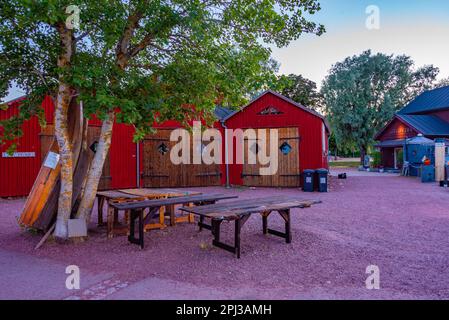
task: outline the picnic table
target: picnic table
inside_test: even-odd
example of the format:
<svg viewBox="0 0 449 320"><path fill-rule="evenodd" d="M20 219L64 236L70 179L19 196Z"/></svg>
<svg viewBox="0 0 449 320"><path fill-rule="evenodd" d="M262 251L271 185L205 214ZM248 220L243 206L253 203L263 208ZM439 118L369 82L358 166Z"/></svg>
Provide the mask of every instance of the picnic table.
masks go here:
<svg viewBox="0 0 449 320"><path fill-rule="evenodd" d="M199 227L211 230L214 237L213 244L215 246L235 254L240 258L241 247L240 242L240 235L242 227L252 214L261 214L263 223L262 226L264 234L270 234L284 238L287 243L291 243L292 239L291 230L291 221L290 210L294 208L308 208L315 204L321 203L321 201L300 199L293 197L278 196L256 199L241 199L224 203L194 207L185 207L180 210L200 216ZM223 221L234 221L235 225L234 242L233 246L225 243L220 240L220 227ZM268 218L272 212L278 212L285 222L285 232L282 232L268 228ZM204 223L205 218L211 219L211 225Z"/></svg>
<svg viewBox="0 0 449 320"><path fill-rule="evenodd" d="M207 195L199 195L176 197L161 199L148 200L131 202L111 202L110 206L116 210L126 211L130 212L130 227L128 241L134 244L138 244L143 250L144 246L144 230L145 220L151 217L163 207L174 205L188 205L193 204L197 206L213 204L220 200L231 199L237 198L238 197L233 195L213 194ZM138 220L138 227L139 237L136 239L135 232L135 228L136 220ZM149 211L145 214L146 208Z"/></svg>
<svg viewBox="0 0 449 320"><path fill-rule="evenodd" d="M116 234L122 234L127 233L127 227L120 228L120 227L115 228L114 226L118 220L118 211L109 205L112 203L121 202L125 203L128 202L142 201L150 199L159 199L186 196L200 195L201 192L185 190L171 189L156 189L142 188L140 189L130 189L114 190L97 192L98 204L98 225L100 226L104 224L103 219L103 210L105 202L108 203L107 224L107 232L108 238L112 238ZM188 222L193 223L193 215L191 214L184 217L176 217L174 204L166 207L161 207L159 211L159 223L150 223L145 226L146 230L155 229L162 229L166 227L164 219L166 215L170 216L170 225L172 226L180 222Z"/></svg>

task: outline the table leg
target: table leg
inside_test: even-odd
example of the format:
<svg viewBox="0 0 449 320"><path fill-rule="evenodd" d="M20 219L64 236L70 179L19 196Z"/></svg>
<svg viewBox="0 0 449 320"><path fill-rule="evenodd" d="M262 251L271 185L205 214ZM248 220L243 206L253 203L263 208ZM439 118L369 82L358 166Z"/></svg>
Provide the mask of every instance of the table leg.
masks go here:
<svg viewBox="0 0 449 320"><path fill-rule="evenodd" d="M103 196L97 196L97 206L98 226L102 226L103 224L103 212L105 197Z"/></svg>
<svg viewBox="0 0 449 320"><path fill-rule="evenodd" d="M191 213L189 213L188 218L188 223L194 223L194 215ZM193 207L194 205L193 203L189 203L188 206L189 207Z"/></svg>
<svg viewBox="0 0 449 320"><path fill-rule="evenodd" d="M201 232L203 228L204 224L204 216L200 216L199 220L200 220L198 224L199 226L199 231Z"/></svg>
<svg viewBox="0 0 449 320"><path fill-rule="evenodd" d="M130 217L129 219L130 214L130 210L126 210L124 215L124 219L125 225L129 225Z"/></svg>
<svg viewBox="0 0 449 320"><path fill-rule="evenodd" d="M236 221L235 219L235 241L234 239L235 252L237 256L238 259L240 259L240 241L241 223L241 219L237 219Z"/></svg>
<svg viewBox="0 0 449 320"><path fill-rule="evenodd" d="M175 205L168 205L170 206L166 206L166 214L170 216L170 226L175 226L176 222L175 212L176 210Z"/></svg>
<svg viewBox="0 0 449 320"><path fill-rule="evenodd" d="M107 237L109 238L113 238L114 223L115 211L113 207L109 205L108 204L107 219Z"/></svg>
<svg viewBox="0 0 449 320"><path fill-rule="evenodd" d="M144 247L144 227L143 210L139 210L139 241L141 249L145 248Z"/></svg>
<svg viewBox="0 0 449 320"><path fill-rule="evenodd" d="M268 234L268 216L269 216L271 212L263 212L262 214L261 212L263 223L263 234L266 235Z"/></svg>
<svg viewBox="0 0 449 320"><path fill-rule="evenodd" d="M119 222L118 211L119 210L114 210L114 223L118 223Z"/></svg>
<svg viewBox="0 0 449 320"><path fill-rule="evenodd" d="M215 246L235 254L239 260L240 256L241 250L241 229L248 219L250 215L240 217L235 220L235 232L234 245L232 246L224 243L220 241L220 225L222 222L222 220L212 220L212 228L214 237L213 244Z"/></svg>
<svg viewBox="0 0 449 320"><path fill-rule="evenodd" d="M145 248L144 247L144 225L143 210L131 210L130 217L130 233L128 237L128 241L131 243L140 245L141 249ZM139 233L139 237L137 240L135 237L135 221L138 219L139 224L138 229Z"/></svg>
<svg viewBox="0 0 449 320"><path fill-rule="evenodd" d="M279 231L267 228L267 231L269 234L281 237L285 239L287 243L291 243L292 240L291 229L290 208L286 210L279 210L278 212L284 220L285 222L285 232L279 232Z"/></svg>
<svg viewBox="0 0 449 320"><path fill-rule="evenodd" d="M132 243L134 243L135 237L135 211L133 210L130 211L129 224L129 230L128 241Z"/></svg>
<svg viewBox="0 0 449 320"><path fill-rule="evenodd" d="M212 223L211 221L212 226L211 230L213 235L214 235L214 241L219 242L220 240L220 226L222 222L222 220L220 220L212 219Z"/></svg>
<svg viewBox="0 0 449 320"><path fill-rule="evenodd" d="M159 212L159 223L161 226L162 229L164 225L165 227L165 211L166 207L162 206L164 207L160 207Z"/></svg>
<svg viewBox="0 0 449 320"><path fill-rule="evenodd" d="M280 211L281 216L284 218L285 222L285 229L286 239L286 243L290 244L292 241L291 228L290 209L286 209L288 210L285 210L281 213Z"/></svg>

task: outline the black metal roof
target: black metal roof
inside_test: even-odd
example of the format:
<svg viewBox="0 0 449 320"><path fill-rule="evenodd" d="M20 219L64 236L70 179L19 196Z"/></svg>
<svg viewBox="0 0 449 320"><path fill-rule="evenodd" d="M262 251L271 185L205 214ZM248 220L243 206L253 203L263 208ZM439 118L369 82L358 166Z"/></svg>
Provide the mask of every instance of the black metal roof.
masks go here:
<svg viewBox="0 0 449 320"><path fill-rule="evenodd" d="M417 130L419 132L426 136L449 136L449 123L434 115L415 115L397 114L396 116L401 120Z"/></svg>

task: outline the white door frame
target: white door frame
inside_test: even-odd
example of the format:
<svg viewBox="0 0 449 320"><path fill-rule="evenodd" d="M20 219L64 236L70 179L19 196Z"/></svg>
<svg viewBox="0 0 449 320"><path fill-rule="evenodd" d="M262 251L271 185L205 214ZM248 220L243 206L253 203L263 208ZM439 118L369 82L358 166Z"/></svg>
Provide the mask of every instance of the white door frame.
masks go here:
<svg viewBox="0 0 449 320"><path fill-rule="evenodd" d="M397 154L397 150L400 150L404 148L401 147L395 147L394 150L394 169L398 169Z"/></svg>

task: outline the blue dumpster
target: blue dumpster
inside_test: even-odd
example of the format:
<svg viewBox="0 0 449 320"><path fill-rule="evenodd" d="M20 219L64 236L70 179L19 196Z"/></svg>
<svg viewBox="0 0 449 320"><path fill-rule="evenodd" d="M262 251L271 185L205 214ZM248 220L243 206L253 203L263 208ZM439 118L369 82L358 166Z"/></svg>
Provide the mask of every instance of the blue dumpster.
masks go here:
<svg viewBox="0 0 449 320"><path fill-rule="evenodd" d="M435 166L429 165L425 166L422 166L421 179L421 180L423 183L434 182L435 180Z"/></svg>

